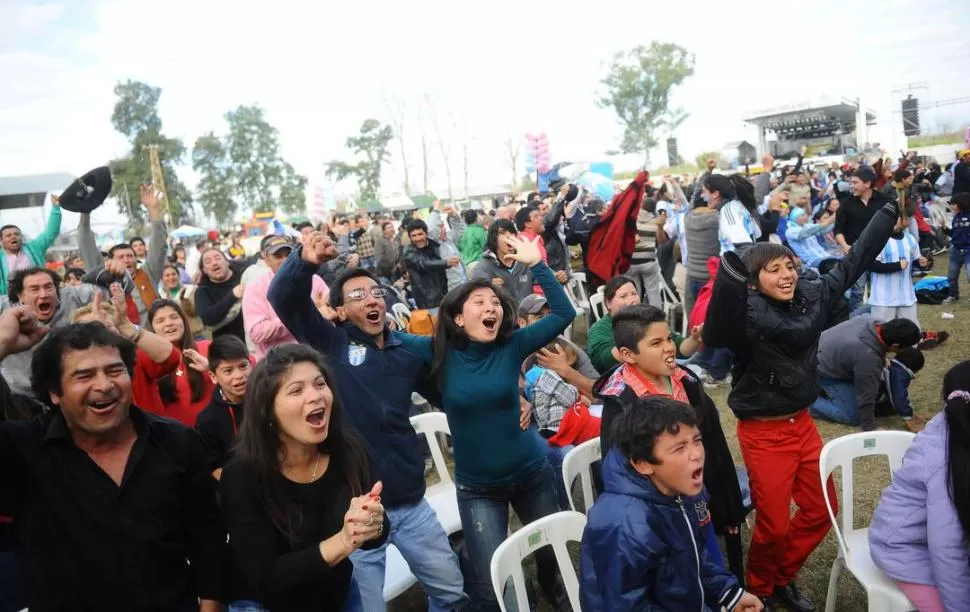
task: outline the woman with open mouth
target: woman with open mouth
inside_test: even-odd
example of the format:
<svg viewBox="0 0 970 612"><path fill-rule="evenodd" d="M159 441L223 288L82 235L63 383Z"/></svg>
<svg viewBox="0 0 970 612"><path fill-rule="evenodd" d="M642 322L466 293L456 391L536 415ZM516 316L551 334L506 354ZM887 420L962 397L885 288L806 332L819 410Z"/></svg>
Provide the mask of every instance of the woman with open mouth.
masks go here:
<svg viewBox="0 0 970 612"><path fill-rule="evenodd" d="M373 482L367 451L361 438L343 423L343 408L323 356L307 346L294 344L273 347L256 367L249 381L237 447L233 461L225 468L220 483L221 498L233 552L258 603L275 612L336 611L358 612L362 606L350 556L355 550L380 547L391 529L381 502L382 482Z"/></svg>
<svg viewBox="0 0 970 612"><path fill-rule="evenodd" d="M524 359L556 338L574 319L576 313L563 289L541 257L537 243L507 234L504 238L512 249L507 257L528 266L546 297L552 313L535 323L515 330L516 308L508 294L486 278L472 280L449 292L441 303L434 338L402 335L401 340L431 365L431 375L441 391L442 407L447 416L453 440L458 502L468 557L465 586L474 610L498 610L489 570L492 553L507 538L510 503L524 525L559 510L554 472L546 458L545 444L527 415L520 415L518 375ZM561 610L570 610L552 551L547 548L537 553L539 581L548 601Z"/></svg>

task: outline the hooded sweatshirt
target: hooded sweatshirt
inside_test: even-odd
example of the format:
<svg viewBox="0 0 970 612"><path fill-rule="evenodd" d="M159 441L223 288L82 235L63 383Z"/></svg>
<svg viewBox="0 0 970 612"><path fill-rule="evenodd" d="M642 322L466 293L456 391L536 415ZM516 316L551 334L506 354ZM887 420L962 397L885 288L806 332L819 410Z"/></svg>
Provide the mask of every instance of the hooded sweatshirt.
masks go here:
<svg viewBox="0 0 970 612"><path fill-rule="evenodd" d="M853 382L860 420L860 427L866 431L875 429L875 404L879 394L879 386L885 364L886 350L879 338L876 327L879 322L874 316L867 315L854 318L826 330L821 335L817 354L818 360L817 371L821 377L836 380Z"/></svg>
<svg viewBox="0 0 970 612"><path fill-rule="evenodd" d="M710 519L704 497L670 497L662 494L650 480L634 471L617 449L612 449L603 461L604 492L590 510L580 549L580 601L583 610L668 610L673 611L734 609L743 593L735 577L709 560L701 534L701 525Z"/></svg>
<svg viewBox="0 0 970 612"><path fill-rule="evenodd" d="M949 495L946 460L949 430L945 413L936 415L916 437L904 455L902 467L894 473L891 484L883 493L868 532L871 557L876 565L891 578L898 581L936 586L940 593L946 610L965 610L970 599L970 550L955 507Z"/></svg>

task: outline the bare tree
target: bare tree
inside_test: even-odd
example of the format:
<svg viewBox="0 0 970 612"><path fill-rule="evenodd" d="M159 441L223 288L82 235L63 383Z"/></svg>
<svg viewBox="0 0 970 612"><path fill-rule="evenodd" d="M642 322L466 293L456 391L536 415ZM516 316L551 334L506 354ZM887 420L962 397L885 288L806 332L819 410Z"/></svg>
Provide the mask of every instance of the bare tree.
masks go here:
<svg viewBox="0 0 970 612"><path fill-rule="evenodd" d="M510 165L512 181L510 185L513 189L517 187L519 181L518 166L518 160L521 150L520 143L521 139L514 137L510 132L506 138L505 143L506 151Z"/></svg>
<svg viewBox="0 0 970 612"><path fill-rule="evenodd" d="M443 161L449 200L453 200L453 189L451 177L450 158L451 143L441 129L441 122L439 118L436 106L430 94L425 94L425 104L432 127L434 131L436 142Z"/></svg>
<svg viewBox="0 0 970 612"><path fill-rule="evenodd" d="M463 119L454 118L454 133L461 139L462 165L464 193L465 198L469 198L470 188L470 166L469 155L470 145L472 138L468 129L468 123Z"/></svg>
<svg viewBox="0 0 970 612"><path fill-rule="evenodd" d="M407 121L408 111L408 105L406 100L396 95L394 96L386 96L384 99L384 104L389 116L389 123L394 133L394 137L398 144L403 168L403 175L405 195L411 195L410 168L407 158L407 150L405 140L405 129Z"/></svg>
<svg viewBox="0 0 970 612"><path fill-rule="evenodd" d="M418 107L418 122L420 130L420 146L422 170L422 194L429 194L429 180L431 175L430 164L430 150L431 144L429 134L430 131L428 118L429 112L424 103L419 102Z"/></svg>

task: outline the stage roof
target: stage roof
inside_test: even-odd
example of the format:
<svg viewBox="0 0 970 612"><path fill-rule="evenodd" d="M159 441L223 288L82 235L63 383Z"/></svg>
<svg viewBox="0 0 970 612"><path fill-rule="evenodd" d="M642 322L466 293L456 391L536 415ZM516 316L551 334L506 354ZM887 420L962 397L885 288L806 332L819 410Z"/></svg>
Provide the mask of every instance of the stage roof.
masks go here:
<svg viewBox="0 0 970 612"><path fill-rule="evenodd" d="M845 98L822 98L813 100L750 113L743 116L743 121L780 133L798 133L815 132L821 135L842 129L844 134L854 130L857 117L857 105L855 101ZM868 125L874 125L877 117L873 111L866 109L866 121Z"/></svg>

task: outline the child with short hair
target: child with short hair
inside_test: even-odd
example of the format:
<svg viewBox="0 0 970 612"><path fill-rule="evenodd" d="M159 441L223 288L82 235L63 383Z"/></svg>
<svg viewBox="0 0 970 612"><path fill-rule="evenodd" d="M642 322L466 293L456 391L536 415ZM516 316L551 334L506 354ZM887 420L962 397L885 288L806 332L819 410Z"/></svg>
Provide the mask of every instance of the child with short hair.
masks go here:
<svg viewBox="0 0 970 612"><path fill-rule="evenodd" d="M694 407L703 436L706 451L705 470L705 483L710 494L711 508L708 542L713 561L721 562L715 533L738 536L738 528L744 520L745 512L734 462L722 429L717 409L700 380L688 369L677 365L675 343L663 312L654 306L635 305L622 308L613 317L614 356L621 364L600 378L594 387L594 396L603 402L601 437L601 448L605 455L615 442L613 421L636 405L638 398L657 395L670 397ZM728 546L731 568L740 577L743 573L739 537L734 537L736 546Z"/></svg>
<svg viewBox="0 0 970 612"><path fill-rule="evenodd" d="M225 335L217 338L210 344L208 354L209 376L215 386L210 403L197 417L196 428L203 440L206 455L213 477L218 481L221 477L222 469L229 462L231 446L243 419L243 404L252 367L251 356L245 343L235 335Z"/></svg>
<svg viewBox="0 0 970 612"><path fill-rule="evenodd" d="M915 291L913 287L913 264L917 263L921 266L927 266L927 260L921 253L917 240L907 229L908 220L901 215L896 223L892 234L882 250L868 268L871 273L869 302L871 313L882 322L898 318L906 318L919 325Z"/></svg>
<svg viewBox="0 0 970 612"><path fill-rule="evenodd" d="M951 242L948 269L949 297L944 300L944 305L959 301L959 277L961 267L965 269L968 280L970 280L970 193L957 193L952 196L950 202L951 210L954 214L950 227L949 234Z"/></svg>
<svg viewBox="0 0 970 612"><path fill-rule="evenodd" d="M691 610L726 609L730 612L758 612L764 608L760 599L742 590L737 578L710 562L699 525L708 517L703 497L705 452L697 414L691 406L668 397L655 395L636 399L630 407L616 417L611 437L616 443L603 460L604 492L590 510L582 539L580 557L580 601L583 610Z"/></svg>
<svg viewBox="0 0 970 612"><path fill-rule="evenodd" d="M922 429L925 420L914 416L914 410L909 394L909 388L916 375L923 367L925 363L925 357L920 349L913 347L899 349L884 371L880 400L877 400L877 413L881 412L880 408L884 406L886 412L890 412L897 414L902 418L907 429L915 433Z"/></svg>

